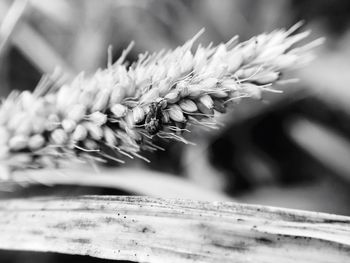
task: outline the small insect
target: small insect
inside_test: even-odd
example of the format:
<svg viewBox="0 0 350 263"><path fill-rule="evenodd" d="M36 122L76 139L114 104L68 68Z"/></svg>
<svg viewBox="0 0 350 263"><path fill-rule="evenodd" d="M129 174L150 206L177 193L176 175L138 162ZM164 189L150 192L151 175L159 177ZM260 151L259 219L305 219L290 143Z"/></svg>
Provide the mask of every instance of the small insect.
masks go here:
<svg viewBox="0 0 350 263"><path fill-rule="evenodd" d="M156 134L161 129L162 123L162 109L166 108L166 103L165 99L160 101L151 103L149 107L149 111L146 116L145 121L145 129L152 135Z"/></svg>

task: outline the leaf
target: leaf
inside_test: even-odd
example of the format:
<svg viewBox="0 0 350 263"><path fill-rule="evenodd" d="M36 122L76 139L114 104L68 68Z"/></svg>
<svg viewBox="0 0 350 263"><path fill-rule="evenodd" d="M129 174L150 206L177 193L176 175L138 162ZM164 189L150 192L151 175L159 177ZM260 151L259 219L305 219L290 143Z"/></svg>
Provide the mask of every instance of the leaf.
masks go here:
<svg viewBox="0 0 350 263"><path fill-rule="evenodd" d="M140 262L308 262L348 262L350 257L350 217L318 213L259 206L237 204L229 202L205 202L175 199L161 199L145 197L101 196L85 196L77 198L49 198L0 200L0 249L28 250L45 252L49 251L70 254L87 255L107 259L130 260Z"/></svg>

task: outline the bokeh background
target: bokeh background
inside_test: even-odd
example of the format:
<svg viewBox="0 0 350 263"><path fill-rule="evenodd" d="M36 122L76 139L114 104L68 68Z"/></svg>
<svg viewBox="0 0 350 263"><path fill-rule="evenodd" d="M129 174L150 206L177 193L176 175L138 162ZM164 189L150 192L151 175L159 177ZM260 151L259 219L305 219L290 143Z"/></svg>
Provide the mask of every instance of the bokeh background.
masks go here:
<svg viewBox="0 0 350 263"><path fill-rule="evenodd" d="M326 43L316 49L316 58L309 66L288 73L286 78L299 78L300 82L282 86L283 94L266 95L262 101L244 100L220 120L225 124L220 130L195 130L186 137L198 146L183 145L179 143L159 142L166 152L145 153L151 163L131 159L122 167L112 163L96 172L92 169L73 168L65 173L82 177L97 174L117 178L113 186L106 184L101 186L85 185L80 180L42 184L36 181L16 185L9 190L4 182L1 198L50 195L107 194L146 194L160 196L170 194L177 197L191 197L206 200L219 199L350 215L350 2L346 0L190 0L79 0L73 1L63 0L47 1L41 0L19 1L0 0L0 96L5 97L13 90L33 90L43 74L51 74L57 66L61 69L62 81L66 81L83 70L88 76L107 64L107 46L113 45L113 59L116 60L126 46L133 40L137 43L127 59L134 62L140 52L173 48L183 43L204 27L206 31L199 41L204 44L224 42L236 34L243 41L257 34L283 27L289 27L301 20L305 23L302 30L312 30L309 40L326 36ZM50 254L17 253L16 257L10 252L3 251L1 256L9 262L43 262L70 261L69 257ZM47 173L47 177L56 177L60 175Z"/></svg>

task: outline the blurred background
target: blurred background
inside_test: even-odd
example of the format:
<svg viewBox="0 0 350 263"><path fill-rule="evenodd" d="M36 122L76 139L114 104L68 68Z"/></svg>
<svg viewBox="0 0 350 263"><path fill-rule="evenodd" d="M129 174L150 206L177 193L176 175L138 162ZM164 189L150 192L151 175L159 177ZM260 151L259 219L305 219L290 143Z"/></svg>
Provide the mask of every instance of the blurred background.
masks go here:
<svg viewBox="0 0 350 263"><path fill-rule="evenodd" d="M289 27L302 19L305 23L303 30L311 29L312 33L308 40L326 36L326 43L316 50L316 59L307 67L288 73L286 78L300 78L299 82L283 86L284 94L266 94L261 102L244 100L220 120L225 124L220 130L207 131L198 129L186 137L197 145L191 146L173 142L158 142L167 151L144 154L152 163L135 160L127 160L127 164L120 166L110 162L96 174L93 169L72 168L65 171L65 176L47 172L38 176L33 172L20 184L8 191L0 193L1 198L49 195L107 194L144 194L157 196L190 198L204 200L234 200L240 202L268 205L350 215L350 82L350 2L346 0L219 0L112 0L100 1L96 0L14 1L0 0L0 96L5 97L13 90L33 90L44 73L51 73L58 65L61 69L63 82L82 71L92 75L98 68L107 66L107 46L113 45L113 60L117 59L125 47L133 40L137 43L127 59L134 62L140 52L173 48L183 43L204 27L206 31L199 41L204 44L225 42L236 34L243 41L257 34L283 27ZM84 182L83 176L98 178L90 183ZM46 262L46 256L37 256L37 261ZM50 255L50 260L67 261ZM3 252L4 257L11 258L11 252ZM32 262L26 260L19 255L18 262Z"/></svg>

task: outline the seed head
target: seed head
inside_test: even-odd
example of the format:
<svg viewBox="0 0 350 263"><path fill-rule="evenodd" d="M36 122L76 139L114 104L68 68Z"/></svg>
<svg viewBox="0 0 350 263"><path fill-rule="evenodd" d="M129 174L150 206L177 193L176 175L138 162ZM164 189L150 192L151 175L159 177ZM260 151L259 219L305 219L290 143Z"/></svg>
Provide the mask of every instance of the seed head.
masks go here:
<svg viewBox="0 0 350 263"><path fill-rule="evenodd" d="M168 103L173 104L175 103L180 99L179 92L174 90L174 91L169 92L165 97L164 95L164 98Z"/></svg>
<svg viewBox="0 0 350 263"><path fill-rule="evenodd" d="M179 105L184 112L196 112L198 109L196 105L192 100L188 99L185 99L181 101L180 100Z"/></svg>
<svg viewBox="0 0 350 263"><path fill-rule="evenodd" d="M84 141L84 147L89 150L96 150L100 147L98 145L95 141L88 139Z"/></svg>
<svg viewBox="0 0 350 263"><path fill-rule="evenodd" d="M119 85L117 84L113 89L110 98L110 103L113 105L117 103L121 103L125 96L125 91L123 86L119 84Z"/></svg>
<svg viewBox="0 0 350 263"><path fill-rule="evenodd" d="M47 120L43 117L37 117L32 120L32 125L33 133L36 134L40 134L44 132L46 128L46 124Z"/></svg>
<svg viewBox="0 0 350 263"><path fill-rule="evenodd" d="M91 108L91 112L102 111L103 111L108 104L109 103L110 93L111 93L109 89L102 89L102 90L98 92L97 97L95 102L92 106Z"/></svg>
<svg viewBox="0 0 350 263"><path fill-rule="evenodd" d="M236 91L238 88L238 84L235 80L231 79L226 79L220 82L222 83L220 85L222 90L227 91Z"/></svg>
<svg viewBox="0 0 350 263"><path fill-rule="evenodd" d="M75 104L68 110L67 111L67 119L73 120L74 121L78 123L79 122L85 117L87 108L86 110L86 108L85 105L81 104Z"/></svg>
<svg viewBox="0 0 350 263"><path fill-rule="evenodd" d="M169 66L169 71L168 69L167 77L171 79L175 79L178 78L181 73L180 68L177 63L173 63L173 64Z"/></svg>
<svg viewBox="0 0 350 263"><path fill-rule="evenodd" d="M263 72L251 78L251 81L253 81L257 83L258 84L262 84L260 85L272 83L278 80L278 79L280 75L278 72Z"/></svg>
<svg viewBox="0 0 350 263"><path fill-rule="evenodd" d="M94 123L95 124L99 126L101 126L107 122L107 115L102 113L98 111L94 112L92 114L88 115L88 119Z"/></svg>
<svg viewBox="0 0 350 263"><path fill-rule="evenodd" d="M62 122L62 127L66 133L70 133L73 132L76 127L76 125L77 125L75 121L71 119L64 119Z"/></svg>
<svg viewBox="0 0 350 263"><path fill-rule="evenodd" d="M52 132L50 137L51 137L52 142L56 145L64 145L66 142L68 138L67 133L62 129L57 129Z"/></svg>
<svg viewBox="0 0 350 263"><path fill-rule="evenodd" d="M145 117L145 113L143 109L140 107L139 106L135 107L132 111L133 115L133 121L135 124L139 123L143 121Z"/></svg>
<svg viewBox="0 0 350 263"><path fill-rule="evenodd" d="M113 114L114 117L116 118L120 118L124 117L127 113L127 107L123 106L125 105L119 104L114 104L110 109Z"/></svg>
<svg viewBox="0 0 350 263"><path fill-rule="evenodd" d="M9 130L14 131L24 122L27 118L26 114L23 112L19 113L21 114L15 115L8 121L7 126Z"/></svg>
<svg viewBox="0 0 350 263"><path fill-rule="evenodd" d="M262 98L262 92L260 87L256 85L248 83L243 83L241 87L243 92L247 94L250 97L259 100Z"/></svg>
<svg viewBox="0 0 350 263"><path fill-rule="evenodd" d="M209 109L212 109L213 107L213 102L212 98L208 95L204 95L200 97L199 100L203 105Z"/></svg>
<svg viewBox="0 0 350 263"><path fill-rule="evenodd" d="M10 148L8 146L4 145L2 147L1 145L0 152L0 158L2 159L6 159L9 155Z"/></svg>
<svg viewBox="0 0 350 263"><path fill-rule="evenodd" d="M75 129L72 136L73 141L82 141L86 139L88 134L87 130L84 125L79 124Z"/></svg>
<svg viewBox="0 0 350 263"><path fill-rule="evenodd" d="M228 93L222 90L216 90L211 92L210 91L210 95L211 97L220 98L226 98L228 97Z"/></svg>
<svg viewBox="0 0 350 263"><path fill-rule="evenodd" d="M78 103L79 103L85 106L85 108L90 108L93 104L96 98L96 93L99 91L96 89L93 90L89 89L85 89L87 90L83 90L79 96Z"/></svg>
<svg viewBox="0 0 350 263"><path fill-rule="evenodd" d="M36 134L29 138L28 145L31 151L32 150L36 150L40 148L45 144L45 140L43 136L39 134Z"/></svg>
<svg viewBox="0 0 350 263"><path fill-rule="evenodd" d="M94 123L90 122L84 122L83 124L86 129L91 137L93 139L97 141L101 140L103 136L103 132L101 127L98 125Z"/></svg>
<svg viewBox="0 0 350 263"><path fill-rule="evenodd" d="M90 150L101 151L105 148L99 146L103 144L131 156L141 156L139 152L144 149L152 149L156 148L150 138L156 136L188 142L180 136L183 129L192 125L215 126L215 112L225 113L229 101L237 101L245 97L261 99L263 91L270 92L274 91L271 86L279 80L282 72L308 62L312 56L308 53L311 48L318 44L319 40L299 48L295 48L296 43L308 36L308 32L291 35L294 30L280 30L258 36L240 44L236 39L214 46L210 45L206 47L200 45L192 53L194 41L199 35L174 50L151 55L147 54L140 55L138 60L130 66L123 62L125 55L113 65L104 70L97 71L94 75L87 77L80 73L71 83L58 87L51 88L43 84L33 93L27 91L20 93L13 92L0 106L0 143L2 152L0 160L18 168L25 164L29 166L34 163L44 167L55 167L62 158L76 155L80 158L87 158ZM97 158L96 153L89 158Z"/></svg>
<svg viewBox="0 0 350 263"><path fill-rule="evenodd" d="M60 123L60 118L55 114L50 114L48 117L47 122L45 124L45 129L49 131L53 131L54 130L58 127L59 127Z"/></svg>
<svg viewBox="0 0 350 263"><path fill-rule="evenodd" d="M140 98L140 102L141 104L150 103L156 101L159 97L159 90L158 88L154 88L152 89L151 89L147 92Z"/></svg>
<svg viewBox="0 0 350 263"><path fill-rule="evenodd" d="M169 78L164 78L166 79L161 79L159 82L158 86L159 92L159 96L163 97L164 96L168 94L171 87Z"/></svg>
<svg viewBox="0 0 350 263"><path fill-rule="evenodd" d="M7 144L10 137L10 135L7 129L1 126L0 127L0 147L2 147Z"/></svg>
<svg viewBox="0 0 350 263"><path fill-rule="evenodd" d="M16 151L24 149L27 147L28 139L29 138L23 135L17 135L13 137L9 140L9 148L14 151Z"/></svg>
<svg viewBox="0 0 350 263"><path fill-rule="evenodd" d="M171 119L176 122L181 122L185 121L185 118L181 109L178 105L175 104L170 106L168 111L170 119Z"/></svg>
<svg viewBox="0 0 350 263"><path fill-rule="evenodd" d="M33 96L33 94L28 91L23 91L20 96L21 98L21 105L23 109L31 109L36 102L37 102Z"/></svg>
<svg viewBox="0 0 350 263"><path fill-rule="evenodd" d="M241 53L236 51L237 52L232 52L227 58L228 70L229 72L234 73L239 69L243 62L243 57Z"/></svg>
<svg viewBox="0 0 350 263"><path fill-rule="evenodd" d="M117 139L113 131L108 127L104 127L103 131L104 133L104 138L108 146L113 147L116 145Z"/></svg>
<svg viewBox="0 0 350 263"><path fill-rule="evenodd" d="M28 136L32 133L33 129L32 129L33 127L31 119L24 119L19 125L16 129L15 132L16 134L20 134Z"/></svg>
<svg viewBox="0 0 350 263"><path fill-rule="evenodd" d="M215 113L214 112L212 108L209 108L200 101L197 101L196 103L199 111L205 115L210 116L211 116Z"/></svg>
<svg viewBox="0 0 350 263"><path fill-rule="evenodd" d="M187 50L184 55L182 60L181 67L181 73L184 74L185 74L191 71L193 67L193 56L189 50Z"/></svg>
<svg viewBox="0 0 350 263"><path fill-rule="evenodd" d="M198 98L201 94L203 94L204 89L203 88L200 84L192 84L187 87L187 89L186 93L184 93L183 97L187 97L187 96L194 99Z"/></svg>
<svg viewBox="0 0 350 263"><path fill-rule="evenodd" d="M205 90L208 90L215 89L218 83L218 79L216 78L210 77L212 78L208 78L204 80L200 83L201 88Z"/></svg>

